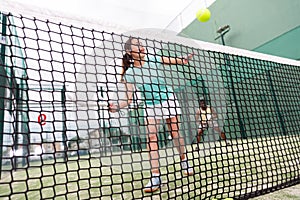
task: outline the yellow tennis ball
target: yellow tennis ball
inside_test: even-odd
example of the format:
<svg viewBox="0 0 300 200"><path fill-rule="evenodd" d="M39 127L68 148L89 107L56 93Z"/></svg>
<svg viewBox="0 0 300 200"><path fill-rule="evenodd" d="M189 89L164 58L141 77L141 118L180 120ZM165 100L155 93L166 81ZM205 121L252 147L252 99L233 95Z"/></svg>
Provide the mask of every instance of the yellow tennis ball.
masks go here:
<svg viewBox="0 0 300 200"><path fill-rule="evenodd" d="M209 10L210 9L204 8L200 9L196 14L196 18L201 22L207 22L210 18L211 14Z"/></svg>

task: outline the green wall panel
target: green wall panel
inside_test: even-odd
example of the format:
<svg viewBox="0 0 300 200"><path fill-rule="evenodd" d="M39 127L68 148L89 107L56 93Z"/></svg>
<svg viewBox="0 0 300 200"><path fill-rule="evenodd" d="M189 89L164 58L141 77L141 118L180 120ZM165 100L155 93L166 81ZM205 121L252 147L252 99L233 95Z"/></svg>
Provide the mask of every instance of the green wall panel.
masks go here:
<svg viewBox="0 0 300 200"><path fill-rule="evenodd" d="M272 39L274 40L269 41L262 45L254 49L253 50L258 52L270 54L274 55L288 58L293 59L300 60L300 26L299 26L294 29L279 36L279 37Z"/></svg>
<svg viewBox="0 0 300 200"><path fill-rule="evenodd" d="M299 46L299 33L298 28L300 25L300 0L288 0L284 1L280 0L254 0L250 1L246 0L223 0L221 1L217 1L209 7L211 14L211 20L203 24L195 19L195 20L185 28L182 31L179 35L199 40L221 44L221 40L214 40L218 35L216 32L219 27L229 24L231 29L225 36L225 44L229 46L250 50L255 50L259 47L258 51L279 56L291 58L295 59L299 59L300 55Z"/></svg>

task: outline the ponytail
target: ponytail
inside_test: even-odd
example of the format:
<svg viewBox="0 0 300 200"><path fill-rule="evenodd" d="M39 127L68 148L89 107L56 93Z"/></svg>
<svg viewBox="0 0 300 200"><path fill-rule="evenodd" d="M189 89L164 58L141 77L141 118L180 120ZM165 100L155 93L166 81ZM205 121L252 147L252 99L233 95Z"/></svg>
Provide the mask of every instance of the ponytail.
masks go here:
<svg viewBox="0 0 300 200"><path fill-rule="evenodd" d="M124 55L122 59L122 67L121 80L123 80L123 76L124 76L127 70L130 66L132 63L133 65L133 59L132 55L131 55L128 53L127 52L130 52L131 50L132 40L135 38L131 37L126 41L126 42L124 46L126 53L124 54Z"/></svg>
<svg viewBox="0 0 300 200"><path fill-rule="evenodd" d="M127 71L131 64L133 64L133 59L132 55L128 54L130 53L125 53L122 59L122 70L121 77L123 80L123 75L124 77L126 71Z"/></svg>

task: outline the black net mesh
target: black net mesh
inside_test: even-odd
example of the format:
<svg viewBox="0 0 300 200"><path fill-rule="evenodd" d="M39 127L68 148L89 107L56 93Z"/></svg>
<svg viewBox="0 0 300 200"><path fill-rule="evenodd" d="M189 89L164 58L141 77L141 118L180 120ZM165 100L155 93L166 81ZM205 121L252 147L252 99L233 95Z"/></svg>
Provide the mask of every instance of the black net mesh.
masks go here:
<svg viewBox="0 0 300 200"><path fill-rule="evenodd" d="M149 38L136 34L121 35L71 26L59 23L3 13L1 17L0 118L0 199L49 199L53 198L66 199L72 198L89 199L93 198L110 199L218 199L226 198L246 199L300 183L299 172L300 139L299 134L299 104L300 73L299 66L242 55L236 55L219 51L205 50L188 39L177 42ZM124 73L123 55L127 52L130 56L128 70ZM130 40L129 49L124 45Z"/></svg>

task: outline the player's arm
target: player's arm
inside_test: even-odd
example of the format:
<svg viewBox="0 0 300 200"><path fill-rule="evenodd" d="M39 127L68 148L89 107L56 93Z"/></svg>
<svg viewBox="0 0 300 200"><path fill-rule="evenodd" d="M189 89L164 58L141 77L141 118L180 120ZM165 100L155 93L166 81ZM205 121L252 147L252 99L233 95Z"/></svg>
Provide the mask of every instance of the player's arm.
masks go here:
<svg viewBox="0 0 300 200"><path fill-rule="evenodd" d="M188 64L189 60L193 57L193 54L190 54L186 57L169 57L163 56L162 59L162 63L165 64L169 65L176 64L180 65L187 64Z"/></svg>
<svg viewBox="0 0 300 200"><path fill-rule="evenodd" d="M200 115L200 109L197 109L196 115L195 119L196 117L196 122L198 122Z"/></svg>
<svg viewBox="0 0 300 200"><path fill-rule="evenodd" d="M126 88L127 92L126 91L127 97L126 101L125 99L119 100L118 104L114 104L112 102L109 106L109 111L112 112L117 112L121 109L126 107L132 102L134 89L134 85L132 84L127 83L125 84Z"/></svg>
<svg viewBox="0 0 300 200"><path fill-rule="evenodd" d="M218 117L218 115L216 111L214 111L216 110L212 108L212 107L210 107L212 116L212 119L217 119Z"/></svg>

